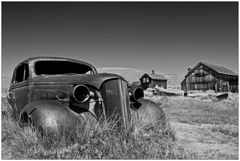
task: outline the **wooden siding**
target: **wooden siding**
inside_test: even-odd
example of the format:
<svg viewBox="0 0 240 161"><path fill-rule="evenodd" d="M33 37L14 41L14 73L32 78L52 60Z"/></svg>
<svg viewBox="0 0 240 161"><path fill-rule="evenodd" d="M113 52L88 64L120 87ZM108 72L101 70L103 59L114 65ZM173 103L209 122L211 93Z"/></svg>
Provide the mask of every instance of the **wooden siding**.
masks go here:
<svg viewBox="0 0 240 161"><path fill-rule="evenodd" d="M166 89L167 87L167 80L154 80L147 76L145 76L140 79L142 88L145 89L150 88L148 87L152 88L157 87L155 86L161 87ZM144 78L148 78L149 81L147 82L143 81L146 79Z"/></svg>
<svg viewBox="0 0 240 161"><path fill-rule="evenodd" d="M191 90L204 90L202 91L209 90L215 90L216 92L223 91L227 91L238 92L238 77L229 75L219 74L212 70L208 67L203 65L201 65L197 68L190 74L188 76L185 80L181 85L182 90L186 91Z"/></svg>

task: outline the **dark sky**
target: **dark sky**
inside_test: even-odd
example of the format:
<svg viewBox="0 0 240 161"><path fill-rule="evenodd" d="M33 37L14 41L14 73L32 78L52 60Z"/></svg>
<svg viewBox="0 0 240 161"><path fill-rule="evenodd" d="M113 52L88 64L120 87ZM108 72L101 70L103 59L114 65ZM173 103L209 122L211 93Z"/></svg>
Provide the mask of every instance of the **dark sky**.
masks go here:
<svg viewBox="0 0 240 161"><path fill-rule="evenodd" d="M170 2L166 3L161 2L149 3L144 2L140 3L121 2L121 3L86 3L81 2L63 3L56 2L52 3L48 2L32 3L16 2L2 2L2 75L11 75L14 67L17 63L31 56L57 56L74 58L89 62L98 67L125 67L150 70L153 69L161 73L169 73L181 75L185 75L189 65L194 66L200 61L211 63L224 66L238 73L238 2L230 3L203 2L197 3Z"/></svg>

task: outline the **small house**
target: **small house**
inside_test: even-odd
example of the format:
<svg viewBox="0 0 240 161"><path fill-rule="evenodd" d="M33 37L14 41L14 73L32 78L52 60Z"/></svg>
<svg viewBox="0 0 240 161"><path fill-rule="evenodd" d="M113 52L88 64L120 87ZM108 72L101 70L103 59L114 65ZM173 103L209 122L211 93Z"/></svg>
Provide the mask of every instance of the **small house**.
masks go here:
<svg viewBox="0 0 240 161"><path fill-rule="evenodd" d="M200 90L204 91L209 90L213 90L216 92L225 92L229 91L234 92L238 92L238 74L224 67L211 64L207 63L199 62L193 69L189 68L187 74L186 74L184 79L181 83L181 89L185 91L187 94L187 91L192 90Z"/></svg>
<svg viewBox="0 0 240 161"><path fill-rule="evenodd" d="M141 86L144 90L148 88L152 88L157 87L155 86L161 87L166 89L167 87L167 80L164 76L157 74L154 73L154 71L153 69L151 74L148 74L146 73L139 79L141 83Z"/></svg>

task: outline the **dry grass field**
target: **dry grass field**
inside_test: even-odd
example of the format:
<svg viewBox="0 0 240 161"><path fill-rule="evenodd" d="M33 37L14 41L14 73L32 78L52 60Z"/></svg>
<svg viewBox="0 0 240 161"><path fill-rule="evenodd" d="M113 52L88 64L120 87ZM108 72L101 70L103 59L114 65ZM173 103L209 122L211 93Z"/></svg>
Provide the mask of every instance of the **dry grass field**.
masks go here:
<svg viewBox="0 0 240 161"><path fill-rule="evenodd" d="M116 130L114 122L101 122L101 130L94 126L89 125L84 131L79 131L78 135L73 138L67 137L69 136L56 138L57 137L50 137L42 139L38 139L35 133L29 128L20 128L17 123L13 122L8 115L8 104L5 98L2 98L2 109L5 109L4 114L5 114L2 118L2 159L183 159L189 158L187 154L183 153L183 149L175 144L171 129L169 126L165 126L165 122L161 125L153 126L154 118L147 120L144 114L140 113L139 115L134 114L130 125L131 128L127 134L123 131Z"/></svg>
<svg viewBox="0 0 240 161"><path fill-rule="evenodd" d="M197 159L238 159L239 150L238 147L238 136L239 132L238 123L239 104L238 101L239 97L238 94L229 93L229 97L227 99L219 101L215 101L203 93L199 93L200 96L195 98L180 96L176 97L156 96L150 95L148 94L147 98L153 101L158 103L163 109L173 130L175 131L176 143L180 146L184 148L184 150L193 154L194 153Z"/></svg>
<svg viewBox="0 0 240 161"><path fill-rule="evenodd" d="M2 119L2 159L166 159L238 159L238 115L239 109L238 99L238 94L229 93L229 98L221 101L214 101L207 96L194 98L181 96L172 97L160 96L156 96L146 92L146 98L155 102L164 110L167 118L166 122L168 126L163 126L159 125L153 127L151 121L144 120L144 114L140 117L134 115L131 124L132 129L129 133L119 132L114 127L114 123L110 122L105 122L101 123L102 129L101 131L94 127L82 131L74 138L63 137L57 138L38 139L33 131L28 128L22 129L6 115ZM2 98L2 110L8 111L8 104L5 98Z"/></svg>

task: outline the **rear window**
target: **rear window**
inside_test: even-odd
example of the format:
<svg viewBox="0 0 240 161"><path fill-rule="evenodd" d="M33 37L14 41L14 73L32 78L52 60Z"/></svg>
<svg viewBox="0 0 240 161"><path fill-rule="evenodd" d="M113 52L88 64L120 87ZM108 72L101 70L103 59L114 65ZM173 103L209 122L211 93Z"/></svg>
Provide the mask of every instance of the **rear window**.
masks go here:
<svg viewBox="0 0 240 161"><path fill-rule="evenodd" d="M35 73L38 75L48 75L65 74L92 74L93 72L92 68L86 65L78 63L71 62L65 61L39 61L35 63Z"/></svg>

